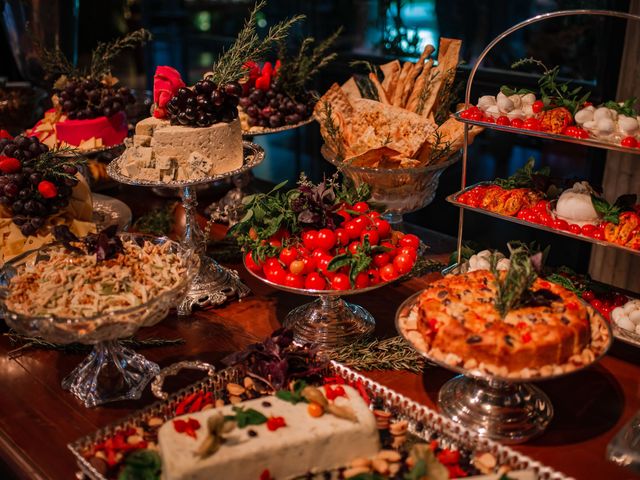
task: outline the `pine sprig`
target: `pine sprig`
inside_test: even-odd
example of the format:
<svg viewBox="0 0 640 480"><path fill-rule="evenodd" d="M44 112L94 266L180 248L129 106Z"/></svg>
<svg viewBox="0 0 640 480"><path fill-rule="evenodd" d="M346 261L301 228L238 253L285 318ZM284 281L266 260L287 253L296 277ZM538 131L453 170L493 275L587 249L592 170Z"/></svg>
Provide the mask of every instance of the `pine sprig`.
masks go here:
<svg viewBox="0 0 640 480"><path fill-rule="evenodd" d="M438 131L436 131L433 138L433 143L429 155L427 162L428 165L435 165L440 163L446 160L451 156L452 152L451 142L445 142L442 138L442 134Z"/></svg>
<svg viewBox="0 0 640 480"><path fill-rule="evenodd" d="M421 373L425 365L425 360L400 337L396 337L380 340L376 339L372 341L361 340L354 343L325 352L330 359L337 361L357 370L367 371L378 370L409 371L415 373Z"/></svg>
<svg viewBox="0 0 640 480"><path fill-rule="evenodd" d="M515 248L513 244L507 244L510 251L510 265L508 271L504 275L497 270L498 256L493 254L490 261L491 271L494 276L495 285L497 290L495 304L496 308L503 318L507 315L507 313L521 305L525 295L529 290L538 276L530 250L523 244L519 244ZM535 254L542 257L542 252Z"/></svg>
<svg viewBox="0 0 640 480"><path fill-rule="evenodd" d="M434 81L440 72L436 70L432 70L427 81L426 81L419 94L418 101L416 108L416 113L421 115L424 109L427 100L430 94Z"/></svg>
<svg viewBox="0 0 640 480"><path fill-rule="evenodd" d="M111 42L107 43L100 42L92 52L90 67L88 74L91 78L99 79L105 75L110 74L111 65L115 57L123 51L143 44L151 39L151 33L145 29L139 29Z"/></svg>
<svg viewBox="0 0 640 480"><path fill-rule="evenodd" d="M314 37L308 37L303 40L296 56L291 59L287 58L286 52L281 52L281 59L286 66L280 70L279 77L280 83L283 89L291 96L295 98L298 94L304 91L305 84L337 57L336 53L327 54L326 52L331 48L344 28L340 27L334 33L318 44L312 49L315 42Z"/></svg>
<svg viewBox="0 0 640 480"><path fill-rule="evenodd" d="M43 47L40 43L36 42L35 47L40 59L41 64L47 78L52 79L56 79L62 76L71 77L77 77L81 75L81 71L73 65L58 46L53 50L49 50Z"/></svg>
<svg viewBox="0 0 640 480"><path fill-rule="evenodd" d="M344 145L342 140L343 136L340 128L334 121L333 117L332 106L329 101L325 100L323 103L323 110L324 118L322 119L322 123L327 133L327 135L331 143L330 147L335 151L337 160L342 161L345 157L345 152Z"/></svg>
<svg viewBox="0 0 640 480"><path fill-rule="evenodd" d="M257 15L267 2L262 0L256 3L233 45L219 57L212 67L212 80L219 85L241 79L245 73L247 62L257 60L264 56L274 44L283 41L294 24L306 17L302 15L296 15L269 28L268 32L265 38L261 40L256 30Z"/></svg>
<svg viewBox="0 0 640 480"><path fill-rule="evenodd" d="M78 168L86 163L85 157L81 156L76 148L72 147L61 147L63 148L53 149L40 155L31 160L26 162L27 165L43 175L45 178L50 177L54 177L62 179L75 179L75 174L73 175L65 172L65 167L73 167Z"/></svg>

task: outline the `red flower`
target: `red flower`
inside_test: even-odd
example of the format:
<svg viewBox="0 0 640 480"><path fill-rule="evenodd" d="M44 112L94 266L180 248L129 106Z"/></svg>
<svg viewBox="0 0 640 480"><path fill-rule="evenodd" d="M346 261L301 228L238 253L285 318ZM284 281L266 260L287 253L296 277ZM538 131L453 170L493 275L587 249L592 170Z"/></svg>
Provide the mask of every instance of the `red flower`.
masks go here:
<svg viewBox="0 0 640 480"><path fill-rule="evenodd" d="M191 437L195 439L196 437L195 431L199 429L201 425L197 420L192 418L188 418L187 421L179 419L173 421L174 429L179 433L184 433Z"/></svg>
<svg viewBox="0 0 640 480"><path fill-rule="evenodd" d="M339 385L333 386L328 385L324 385L325 393L326 398L331 401L340 396L345 396L346 398L346 393L343 387Z"/></svg>
<svg viewBox="0 0 640 480"><path fill-rule="evenodd" d="M264 76L266 75L271 76L273 72L273 65L269 62L265 62L263 66L261 71L261 75Z"/></svg>
<svg viewBox="0 0 640 480"><path fill-rule="evenodd" d="M39 192L43 197L47 199L54 198L57 194L57 187L51 181L44 180L39 183L37 188Z"/></svg>
<svg viewBox="0 0 640 480"><path fill-rule="evenodd" d="M21 169L21 164L19 160L15 158L11 157L4 156L0 156L0 172L6 174L15 173Z"/></svg>
<svg viewBox="0 0 640 480"><path fill-rule="evenodd" d="M255 86L256 88L261 90L266 91L269 89L271 81L271 77L272 76L263 74L263 75L256 79Z"/></svg>
<svg viewBox="0 0 640 480"><path fill-rule="evenodd" d="M270 417L267 421L267 426L268 430L273 431L286 426L285 418L281 417Z"/></svg>
<svg viewBox="0 0 640 480"><path fill-rule="evenodd" d="M167 66L158 66L154 76L154 90L153 94L155 107L153 115L157 118L165 118L167 114L165 107L169 101L176 93L178 89L185 86L185 84L178 71L171 67Z"/></svg>

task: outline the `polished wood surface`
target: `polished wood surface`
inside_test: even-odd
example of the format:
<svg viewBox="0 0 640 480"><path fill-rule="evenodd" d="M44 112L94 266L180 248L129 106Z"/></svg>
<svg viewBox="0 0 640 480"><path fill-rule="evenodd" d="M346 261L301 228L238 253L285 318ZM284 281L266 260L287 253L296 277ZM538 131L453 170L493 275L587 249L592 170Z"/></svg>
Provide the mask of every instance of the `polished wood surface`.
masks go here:
<svg viewBox="0 0 640 480"><path fill-rule="evenodd" d="M11 344L6 336L1 336L0 349L0 478L49 479L72 479L78 470L66 444L155 401L148 389L140 400L116 403L88 410L60 386L62 379L80 362L84 355L37 349L23 350L17 356L9 353L18 346ZM514 448L577 479L624 479L638 478L628 471L605 460L606 444L640 407L640 350L616 341L609 354L597 365L585 371L556 380L539 384L552 400L555 410L554 419L545 433L527 444ZM183 338L184 344L139 350L143 355L165 367L180 360L197 359L217 364L226 355L268 335L291 309L311 299L281 292L263 284L251 276L239 265L230 265L237 270L254 293L241 301L234 301L218 308L198 312L187 318L177 318L174 314L156 326L141 330L138 338ZM423 287L434 275L430 275L349 298L370 311L376 318L376 335L383 337L395 334L394 315L400 303L412 293ZM435 409L439 388L454 375L439 367L427 367L421 375L404 372L368 372L369 377ZM434 246L430 255L441 260L445 260L446 238L429 231L423 233L424 240ZM179 377L168 378L166 385L168 391L180 388L202 377L202 373L186 371ZM150 197L147 206L159 202Z"/></svg>

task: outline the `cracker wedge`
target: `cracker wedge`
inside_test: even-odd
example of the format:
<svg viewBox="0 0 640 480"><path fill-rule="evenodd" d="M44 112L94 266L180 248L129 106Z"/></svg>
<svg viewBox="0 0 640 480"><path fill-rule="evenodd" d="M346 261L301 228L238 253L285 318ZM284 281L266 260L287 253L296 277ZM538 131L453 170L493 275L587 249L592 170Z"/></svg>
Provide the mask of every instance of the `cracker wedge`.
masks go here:
<svg viewBox="0 0 640 480"><path fill-rule="evenodd" d="M384 146L382 147L376 148L366 151L362 154L345 159L345 163L347 163L356 166L371 168L376 168L380 167L381 162L386 161L384 160L399 155L399 152L389 147Z"/></svg>
<svg viewBox="0 0 640 480"><path fill-rule="evenodd" d="M348 98L362 98L359 88L358 88L354 78L350 77L341 87L341 88Z"/></svg>
<svg viewBox="0 0 640 480"><path fill-rule="evenodd" d="M401 107L402 100L404 91L404 87L407 76L413 65L411 62L405 62L402 67L398 81L395 87L391 102L393 106Z"/></svg>
<svg viewBox="0 0 640 480"><path fill-rule="evenodd" d="M388 98L391 98L393 94L393 88L397 80L396 75L400 73L401 67L401 63L397 60L388 63L380 66L380 69L383 73L384 77L382 83L383 88L384 88Z"/></svg>

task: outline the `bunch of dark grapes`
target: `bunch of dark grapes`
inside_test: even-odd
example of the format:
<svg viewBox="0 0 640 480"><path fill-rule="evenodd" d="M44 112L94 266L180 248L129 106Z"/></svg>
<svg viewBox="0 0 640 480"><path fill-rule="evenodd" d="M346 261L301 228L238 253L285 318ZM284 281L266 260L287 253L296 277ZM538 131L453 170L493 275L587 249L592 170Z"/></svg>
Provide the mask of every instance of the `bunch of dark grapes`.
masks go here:
<svg viewBox="0 0 640 480"><path fill-rule="evenodd" d="M277 81L272 81L270 88L265 91L255 87L251 89L248 95L240 99L240 105L249 118L249 126L258 126L268 128L276 128L288 125L294 125L309 118L313 111L315 101L311 95L305 92L297 95L295 99L286 94L280 87Z"/></svg>
<svg viewBox="0 0 640 480"><path fill-rule="evenodd" d="M76 119L80 120L96 118L102 116L110 117L125 109L128 104L135 103L135 98L128 87L110 87L97 80L88 78L70 80L64 88L55 92L58 96L62 111L71 119Z"/></svg>
<svg viewBox="0 0 640 480"><path fill-rule="evenodd" d="M39 156L47 154L50 150L35 137L17 136L14 140L0 139L0 204L10 209L13 221L25 236L33 235L44 225L46 218L68 205L72 190L78 181L75 177L77 170L73 160L53 157L47 160L45 165L39 161Z"/></svg>
<svg viewBox="0 0 640 480"><path fill-rule="evenodd" d="M168 102L167 107L171 124L176 125L184 125L202 127L206 127L219 122L231 122L239 116L237 108L242 88L238 82L230 82L219 87L211 80L207 78L197 82L193 89L184 87L179 89L174 97Z"/></svg>

